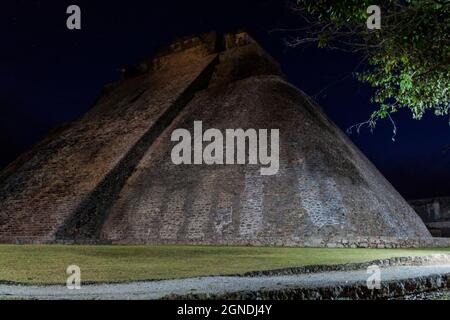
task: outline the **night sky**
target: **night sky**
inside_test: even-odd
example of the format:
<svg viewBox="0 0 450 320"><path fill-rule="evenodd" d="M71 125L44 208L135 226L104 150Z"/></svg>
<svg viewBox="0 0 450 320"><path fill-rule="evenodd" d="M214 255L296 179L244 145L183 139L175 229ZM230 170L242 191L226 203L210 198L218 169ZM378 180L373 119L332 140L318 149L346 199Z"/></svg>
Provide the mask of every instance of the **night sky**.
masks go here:
<svg viewBox="0 0 450 320"><path fill-rule="evenodd" d="M370 103L371 90L348 76L360 62L359 56L312 48L304 49L287 48L283 41L284 33L268 32L276 28L298 27L299 19L288 8L287 3L279 0L253 1L135 1L98 1L60 0L33 1L7 0L2 2L0 17L1 50L0 57L0 168L4 166L41 139L48 131L59 124L77 119L90 108L105 84L116 81L121 67L135 63L151 55L155 49L166 45L177 37L215 30L221 32L245 29L273 56L279 61L290 81L309 95L314 96L324 88L334 83L316 99L333 121L344 131L353 124L367 120L374 108ZM355 143L401 193L406 199L450 195L450 119L429 114L421 121L412 120L408 110L394 116L398 129L394 142L391 122L381 122L373 134L367 129L349 136ZM73 3L82 8L82 31L71 31L66 28L66 8Z"/></svg>

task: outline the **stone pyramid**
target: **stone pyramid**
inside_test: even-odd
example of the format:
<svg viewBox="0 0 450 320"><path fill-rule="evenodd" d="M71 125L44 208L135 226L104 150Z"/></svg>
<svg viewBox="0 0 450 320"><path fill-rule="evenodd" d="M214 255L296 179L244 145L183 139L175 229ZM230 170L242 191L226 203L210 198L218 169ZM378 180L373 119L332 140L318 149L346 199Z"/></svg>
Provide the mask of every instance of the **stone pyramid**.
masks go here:
<svg viewBox="0 0 450 320"><path fill-rule="evenodd" d="M41 243L62 242L146 244L175 243L275 245L325 245L333 239L376 238L429 239L430 235L421 219L371 163L325 115L319 106L285 79L277 63L246 33L228 34L222 37L210 32L204 35L180 39L137 66L124 68L121 81L106 87L96 104L83 118L57 130L1 172L0 177L0 243ZM175 143L170 139L174 129L183 128L193 132L194 121L202 121L203 128L279 129L279 171L274 175L261 175L259 165L175 165L170 157Z"/></svg>

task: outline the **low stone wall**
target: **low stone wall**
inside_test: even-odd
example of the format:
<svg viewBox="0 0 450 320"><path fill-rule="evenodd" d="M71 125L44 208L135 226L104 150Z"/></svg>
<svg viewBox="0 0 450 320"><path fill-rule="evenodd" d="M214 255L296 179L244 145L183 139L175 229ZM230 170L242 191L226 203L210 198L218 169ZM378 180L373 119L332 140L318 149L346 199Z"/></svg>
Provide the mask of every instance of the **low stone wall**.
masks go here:
<svg viewBox="0 0 450 320"><path fill-rule="evenodd" d="M356 238L342 239L324 239L320 240L320 243L317 243L319 247L340 248L421 248L444 247L450 247L450 238L411 238L407 239L387 237L371 237L367 238L361 237ZM314 246L316 245L313 243L305 243L305 247Z"/></svg>
<svg viewBox="0 0 450 320"><path fill-rule="evenodd" d="M404 238L382 237L351 237L347 238L342 238L314 239L302 241L301 243L296 244L296 246L307 247L316 247L339 248L422 248L445 247L450 247L450 238Z"/></svg>
<svg viewBox="0 0 450 320"><path fill-rule="evenodd" d="M400 297L407 295L429 292L450 288L450 274L434 275L427 277L422 277L411 279L386 282L382 284L381 289L377 290L372 290L367 288L366 284L348 285L318 288L289 288L278 290L244 291L218 295L210 294L191 294L183 296L169 296L165 299L184 300L324 300L347 299L358 299L362 300L385 299Z"/></svg>
<svg viewBox="0 0 450 320"><path fill-rule="evenodd" d="M268 289L253 291L246 291L230 292L222 294L208 294L196 293L185 295L171 295L164 298L171 300L317 300L350 299L386 299L402 297L409 295L418 294L445 289L450 289L450 274L441 274L415 278L383 282L380 289L368 289L366 283L357 283L334 286L313 288L288 288L272 290ZM450 262L450 254L434 254L434 255L410 257L398 257L361 263L357 263L336 265L314 265L295 268L291 268L263 271L250 272L236 276L255 277L300 274L339 271L344 271L363 270L370 266L375 265L382 267L405 266L430 265L445 264Z"/></svg>
<svg viewBox="0 0 450 320"><path fill-rule="evenodd" d="M284 239L282 240L273 238L243 239L236 239L232 241L225 241L221 240L213 241L193 241L185 240L173 241L175 240L151 242L145 241L140 242L114 241L110 241L110 244L124 245L129 244L153 245L166 244L204 245L221 246L253 246L257 247L261 246L286 247L299 247L322 248L429 248L450 247L450 238L404 238L382 237L350 237L346 238L319 238L297 239ZM69 241L64 243L73 243Z"/></svg>
<svg viewBox="0 0 450 320"><path fill-rule="evenodd" d="M234 275L235 276L249 277L270 276L290 275L327 272L340 271L347 271L364 270L371 266L375 265L381 268L385 267L406 266L422 266L444 264L450 264L450 253L448 254L437 254L422 256L414 256L396 257L365 262L357 263L352 263L332 265L313 265L298 267L248 272L247 273Z"/></svg>

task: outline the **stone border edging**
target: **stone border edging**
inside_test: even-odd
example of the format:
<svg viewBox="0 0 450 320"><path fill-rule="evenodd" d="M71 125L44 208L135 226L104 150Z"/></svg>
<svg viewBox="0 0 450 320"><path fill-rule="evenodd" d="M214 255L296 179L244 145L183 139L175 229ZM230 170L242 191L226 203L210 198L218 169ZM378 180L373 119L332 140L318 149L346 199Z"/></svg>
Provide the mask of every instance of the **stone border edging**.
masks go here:
<svg viewBox="0 0 450 320"><path fill-rule="evenodd" d="M370 266L375 265L382 267L407 266L421 266L445 263L450 263L450 253L448 254L434 254L422 256L415 256L395 257L358 263L352 263L332 265L309 265L300 267L273 269L274 270L255 271L232 275L230 276L247 277L270 276L289 275L302 274L326 272L339 271L352 271L364 269Z"/></svg>
<svg viewBox="0 0 450 320"><path fill-rule="evenodd" d="M391 281L385 282L381 284L381 289L375 290L368 289L366 283L357 283L344 285L313 288L291 288L271 290L245 291L232 292L221 294L204 294L170 295L161 299L166 300L320 300L324 299L328 300L339 299L385 299L392 298L444 289L450 289L450 273L415 278ZM314 273L338 271L352 271L364 269L372 265L376 265L380 267L407 266L422 266L443 263L450 263L450 254L432 254L434 255L407 257L396 257L387 259L375 260L369 262L334 265L316 265L292 268L263 271L251 272L235 275L241 277L252 277L286 275Z"/></svg>
<svg viewBox="0 0 450 320"><path fill-rule="evenodd" d="M366 284L355 284L331 287L311 288L290 288L274 290L246 291L233 292L222 294L201 294L175 295L170 295L163 298L163 300L328 300L345 299L374 300L394 298L409 295L435 291L442 289L450 289L450 273L440 275L434 275L409 279L393 281L382 283L381 289L376 289L372 290L367 288Z"/></svg>

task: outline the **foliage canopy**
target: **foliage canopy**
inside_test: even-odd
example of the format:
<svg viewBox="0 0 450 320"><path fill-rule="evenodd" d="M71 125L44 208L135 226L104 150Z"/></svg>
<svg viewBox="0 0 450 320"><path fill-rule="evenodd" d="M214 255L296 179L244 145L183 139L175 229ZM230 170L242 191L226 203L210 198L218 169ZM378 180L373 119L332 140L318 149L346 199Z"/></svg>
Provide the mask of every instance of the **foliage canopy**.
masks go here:
<svg viewBox="0 0 450 320"><path fill-rule="evenodd" d="M370 84L374 91L372 100L378 107L368 122L371 126L375 126L377 120L385 118L402 108L409 108L414 119L421 119L425 112L431 111L440 116L449 115L450 61L450 47L449 43L450 25L450 0L393 0L377 1L381 11L381 30L369 30L366 22L370 15L367 10L373 1L365 0L298 0L293 9L305 20L305 27L294 30L296 35L288 40L288 45L293 46L315 43L322 48L328 48L350 52L359 52L367 63L364 71L355 73L357 79Z"/></svg>

